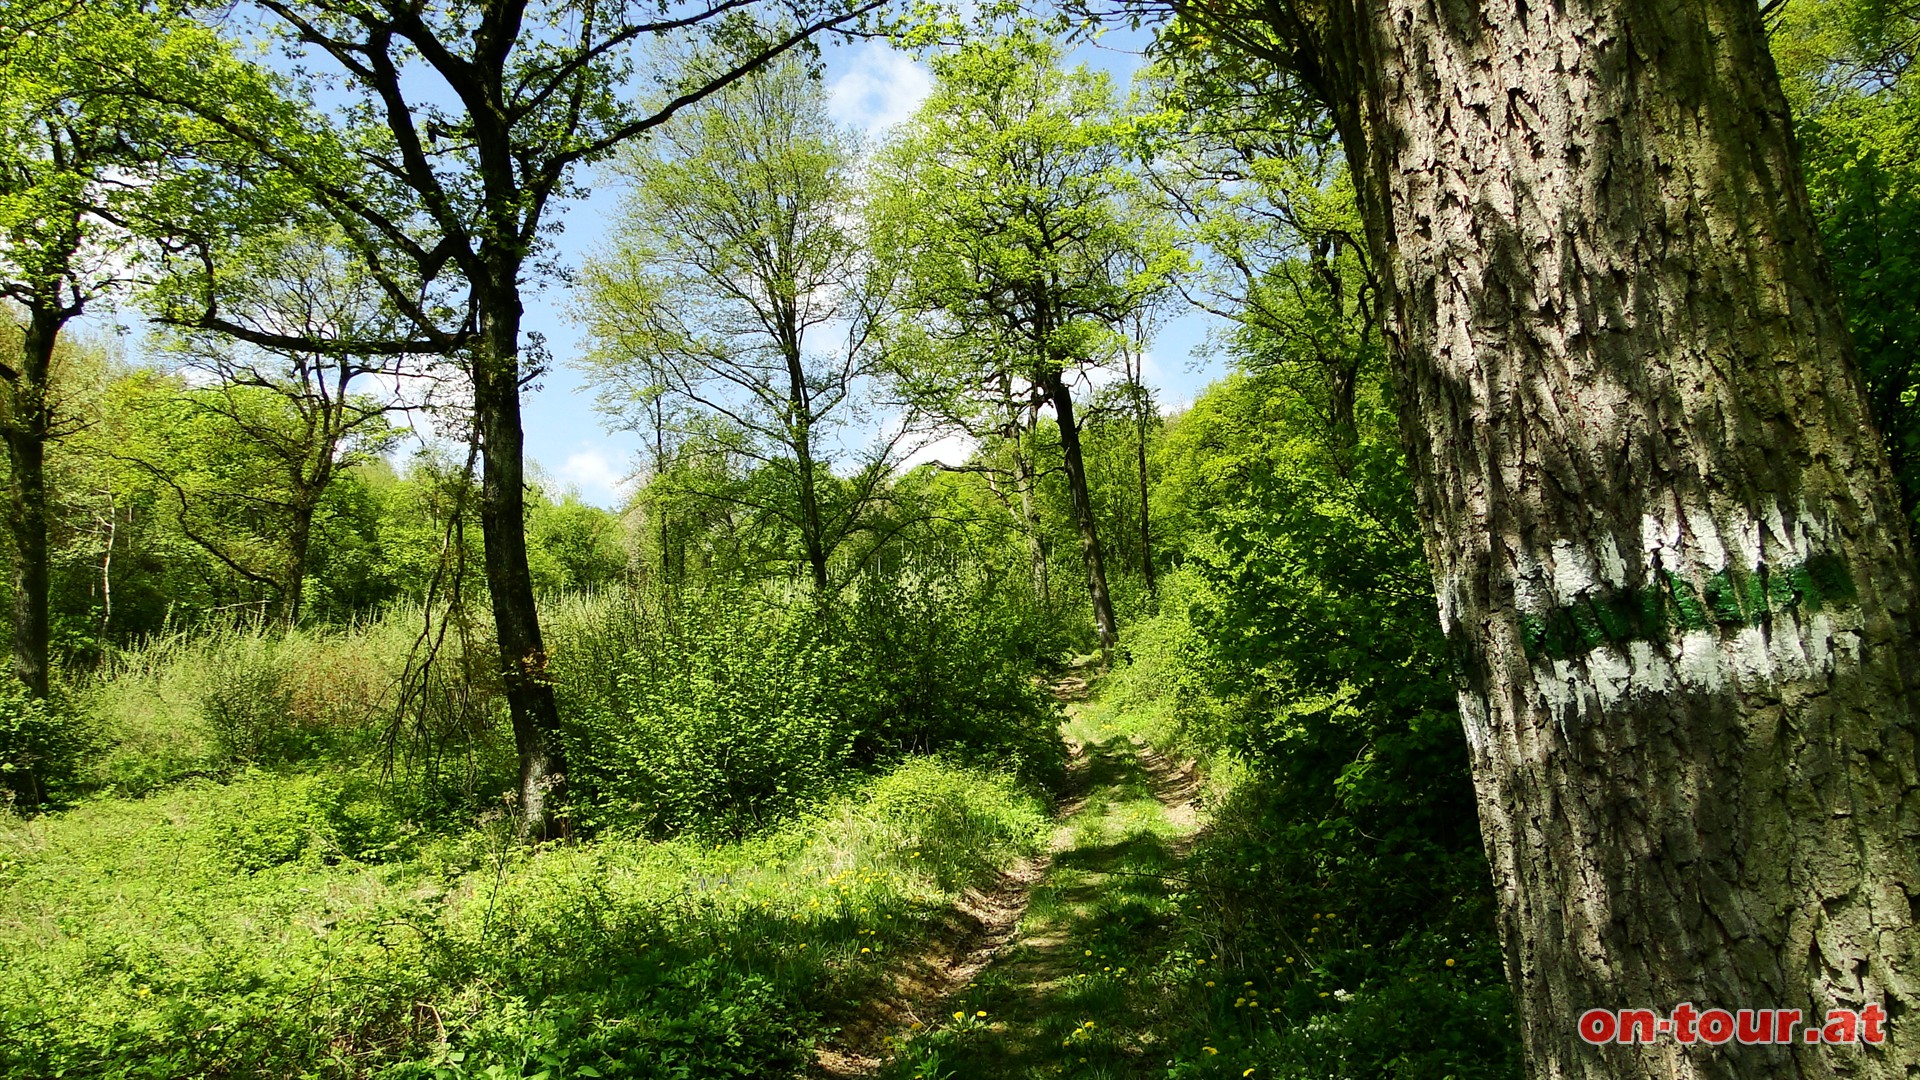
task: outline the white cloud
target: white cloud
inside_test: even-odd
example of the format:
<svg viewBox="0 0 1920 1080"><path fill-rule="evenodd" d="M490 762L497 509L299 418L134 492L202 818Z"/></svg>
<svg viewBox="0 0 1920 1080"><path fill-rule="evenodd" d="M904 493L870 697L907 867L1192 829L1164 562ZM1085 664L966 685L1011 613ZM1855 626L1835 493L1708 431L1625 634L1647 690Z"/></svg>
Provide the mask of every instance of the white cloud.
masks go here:
<svg viewBox="0 0 1920 1080"><path fill-rule="evenodd" d="M904 53L878 42L867 42L857 50L843 74L833 81L830 88L829 113L837 123L857 128L873 136L907 119L932 92L932 77L929 70Z"/></svg>
<svg viewBox="0 0 1920 1080"><path fill-rule="evenodd" d="M577 488L586 501L603 506L613 506L620 502L628 483L628 476L603 453L597 450L588 449L571 453L556 471L560 479Z"/></svg>

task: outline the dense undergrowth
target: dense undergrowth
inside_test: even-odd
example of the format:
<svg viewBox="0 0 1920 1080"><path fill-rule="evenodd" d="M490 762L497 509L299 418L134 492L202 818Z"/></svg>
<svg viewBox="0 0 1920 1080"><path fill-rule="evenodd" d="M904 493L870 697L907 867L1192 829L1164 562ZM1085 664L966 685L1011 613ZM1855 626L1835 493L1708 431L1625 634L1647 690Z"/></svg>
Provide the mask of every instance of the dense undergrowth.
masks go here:
<svg viewBox="0 0 1920 1080"><path fill-rule="evenodd" d="M1387 385L1366 379L1347 434L1328 431L1324 401L1299 392L1289 362L1264 356L1271 343L1252 333L1239 344L1248 361L1185 414L1162 448L1170 470L1163 518L1185 529L1185 567L1161 579L1157 608L1128 626L1122 663L1108 683L1095 720L1204 761L1215 780L1209 826L1188 856L1160 952L1129 966L1157 972L1165 990L1147 1005L1164 1016L1161 1036L1213 1048L1175 1061L1175 1074L1319 1077L1512 1077L1519 1073L1518 1033L1503 976L1493 894L1479 834L1467 753Z"/></svg>
<svg viewBox="0 0 1920 1080"><path fill-rule="evenodd" d="M1124 962L1155 990L1140 1005L1159 1017L1156 1035L1175 1048L1168 1076L1496 1078L1519 1075L1519 1048L1460 728L1424 595L1400 584L1422 571L1411 529L1353 500L1355 488L1297 474L1263 477L1215 523L1221 546L1163 584L1160 612L1132 626L1127 658L1094 708L1092 722L1201 759L1211 773L1210 819L1156 917L1163 933ZM1233 519L1247 501L1259 505L1260 518Z"/></svg>
<svg viewBox="0 0 1920 1080"><path fill-rule="evenodd" d="M452 627L424 678L402 679L422 627L416 611L331 633L245 624L165 640L118 657L48 713L15 712L75 747L52 812L0 818L0 1075L134 1077L760 1076L786 1072L865 995L891 952L942 922L956 893L1036 849L1063 758L1053 705L1031 680L1037 628L1010 602L950 575L939 585L875 580L831 611L762 594L573 597L550 610L555 685L568 715L577 843L527 849L513 814L514 760L485 638Z"/></svg>
<svg viewBox="0 0 1920 1080"><path fill-rule="evenodd" d="M864 994L891 951L926 934L959 890L1032 850L1046 819L1043 800L1002 777L935 759L916 759L856 785L780 827L735 844L606 835L589 844L526 852L500 814L459 835L423 838L384 818L377 789L348 775L248 773L225 784L196 780L143 801L103 800L55 817L9 822L0 841L0 950L0 1074L15 1076L714 1076L775 1075L798 1064L809 1043ZM365 851L371 818L398 838Z"/></svg>
<svg viewBox="0 0 1920 1080"><path fill-rule="evenodd" d="M1373 1077L1509 1080L1520 1075L1518 1034L1503 969L1486 870L1470 834L1451 846L1416 819L1390 826L1351 795L1312 788L1220 755L1212 756L1216 776L1206 796L1210 819L1169 889L1135 916L1160 932L1105 935L1087 943L1102 963L1136 972L1133 999L1163 1050L1166 1076ZM1091 722L1119 732L1151 731L1154 717L1103 702Z"/></svg>

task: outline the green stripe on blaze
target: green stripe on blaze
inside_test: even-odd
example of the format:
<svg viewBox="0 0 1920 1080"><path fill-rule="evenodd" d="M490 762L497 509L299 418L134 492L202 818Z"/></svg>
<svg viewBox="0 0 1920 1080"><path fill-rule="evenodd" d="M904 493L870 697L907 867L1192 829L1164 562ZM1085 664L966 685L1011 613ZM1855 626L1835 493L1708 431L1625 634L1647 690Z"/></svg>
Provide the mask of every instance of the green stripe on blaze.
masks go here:
<svg viewBox="0 0 1920 1080"><path fill-rule="evenodd" d="M1677 633L1714 628L1733 629L1757 625L1773 617L1800 610L1817 611L1826 605L1850 603L1858 594L1845 560L1835 554L1820 554L1796 565L1776 570L1741 571L1730 568L1710 575L1700 587L1663 569L1654 583L1639 588L1606 590L1583 596L1543 613L1521 615L1521 639L1529 659L1564 659L1585 653L1602 644L1670 641Z"/></svg>

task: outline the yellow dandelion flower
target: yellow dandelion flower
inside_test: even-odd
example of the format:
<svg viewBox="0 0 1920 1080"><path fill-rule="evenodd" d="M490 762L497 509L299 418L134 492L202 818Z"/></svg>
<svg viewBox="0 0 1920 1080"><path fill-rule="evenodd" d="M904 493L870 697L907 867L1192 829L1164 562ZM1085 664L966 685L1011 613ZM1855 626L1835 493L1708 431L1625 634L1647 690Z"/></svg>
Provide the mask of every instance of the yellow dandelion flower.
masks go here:
<svg viewBox="0 0 1920 1080"><path fill-rule="evenodd" d="M1205 984L1206 987L1211 988L1217 984L1212 980L1208 980Z"/></svg>
<svg viewBox="0 0 1920 1080"><path fill-rule="evenodd" d="M1447 958L1445 962L1446 967L1451 967L1455 966L1455 960L1452 958Z"/></svg>
<svg viewBox="0 0 1920 1080"><path fill-rule="evenodd" d="M980 1010L975 1013L977 1018L984 1018L989 1014L984 1010Z"/></svg>
<svg viewBox="0 0 1920 1080"><path fill-rule="evenodd" d="M965 1013L957 1010L953 1015L953 1019L957 1021L965 1020Z"/></svg>
<svg viewBox="0 0 1920 1080"><path fill-rule="evenodd" d="M1210 1046L1203 1046L1202 1048L1203 1052L1209 1055L1217 1055L1219 1051L1217 1049Z"/></svg>

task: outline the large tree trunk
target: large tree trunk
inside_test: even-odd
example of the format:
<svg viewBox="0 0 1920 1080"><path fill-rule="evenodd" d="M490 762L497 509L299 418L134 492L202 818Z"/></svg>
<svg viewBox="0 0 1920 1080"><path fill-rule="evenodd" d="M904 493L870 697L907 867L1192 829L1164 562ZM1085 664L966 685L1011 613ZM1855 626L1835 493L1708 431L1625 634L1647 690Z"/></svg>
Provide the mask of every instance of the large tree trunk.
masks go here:
<svg viewBox="0 0 1920 1080"><path fill-rule="evenodd" d="M1912 1077L1920 1067L1915 898L1920 895L1920 780L1914 761L1920 652L1911 541L1863 396L1798 177L1787 113L1752 0L1576 0L1560 4L1337 0L1308 27L1320 46L1306 73L1328 92L1359 181L1377 266L1386 273L1387 330L1443 624L1454 646L1484 838L1502 908L1501 927L1532 1074L1541 1077ZM1825 1009L1880 1003L1895 1019L1885 1048L1584 1046L1574 1024L1587 1007L1671 1009L1680 1005Z"/></svg>
<svg viewBox="0 0 1920 1080"><path fill-rule="evenodd" d="M1083 460L1080 436L1070 392L1061 373L1051 370L1042 377L1042 386L1054 407L1059 430L1071 504L1079 534L1102 655L1110 654L1118 640L1117 625L1109 594L1102 550L1097 531Z"/></svg>
<svg viewBox="0 0 1920 1080"><path fill-rule="evenodd" d="M534 838L564 834L565 767L557 706L551 686L529 569L524 526L525 514L518 336L522 309L517 290L506 286L486 295L481 320L482 343L473 361L474 407L480 433L483 474L481 516L489 592L520 767L519 794L524 831Z"/></svg>
<svg viewBox="0 0 1920 1080"><path fill-rule="evenodd" d="M53 354L64 319L59 313L35 307L29 310L23 336L20 371L10 372L8 413L4 418L4 433L11 471L8 523L15 549L12 666L13 675L38 699L49 696L49 507L45 473L45 450L52 426L48 384Z"/></svg>

